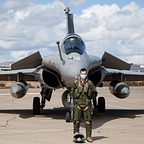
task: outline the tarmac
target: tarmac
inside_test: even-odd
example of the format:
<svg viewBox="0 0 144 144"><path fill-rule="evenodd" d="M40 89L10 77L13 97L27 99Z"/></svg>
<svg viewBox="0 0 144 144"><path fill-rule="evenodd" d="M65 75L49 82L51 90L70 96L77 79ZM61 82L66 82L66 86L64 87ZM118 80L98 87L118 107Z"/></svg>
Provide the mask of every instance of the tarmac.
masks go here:
<svg viewBox="0 0 144 144"><path fill-rule="evenodd" d="M54 91L51 101L46 103L46 107L41 113L41 115L35 116L32 113L32 105L34 96L39 96L40 89L29 89L29 90L26 96L20 99L16 99L11 96L9 89L0 89L0 144L73 144L73 122L67 123L65 121L65 115L66 111L63 107L61 100L61 95L64 90L62 89ZM130 87L131 93L129 97L125 99L119 99L111 95L107 87L102 88L98 88L99 96L104 96L106 100L106 113L102 115L98 114L94 109L93 114L93 130L92 137L94 141L93 143L100 144L140 144L144 143L144 87ZM80 131L85 134L85 125L82 117L82 121Z"/></svg>

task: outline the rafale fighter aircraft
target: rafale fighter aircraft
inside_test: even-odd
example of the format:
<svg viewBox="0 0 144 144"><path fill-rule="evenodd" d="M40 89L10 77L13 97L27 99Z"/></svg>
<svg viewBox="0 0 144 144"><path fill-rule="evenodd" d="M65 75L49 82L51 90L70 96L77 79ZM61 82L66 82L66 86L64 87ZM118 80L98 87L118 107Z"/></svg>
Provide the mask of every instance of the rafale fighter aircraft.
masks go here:
<svg viewBox="0 0 144 144"><path fill-rule="evenodd" d="M75 33L73 19L73 14L69 13L69 7L65 8L65 12L67 19L67 34L60 46L60 42L56 42L58 49L58 55L54 54L55 55L49 55L43 58L41 56L39 52L37 52L19 61L12 64L11 67L11 71L0 72L0 81L16 81L12 85L10 91L12 96L16 98L21 98L26 95L28 88L27 81L38 81L41 85L42 90L41 91L41 102L39 97L34 97L33 102L33 114L40 114L40 110L44 108L46 100L50 101L53 91L60 88L67 88L62 95L62 102L65 107L68 108L70 107L70 102L68 101L69 95L69 91L73 82L75 78L79 76L80 69L85 67L88 71L88 78L92 81L95 86L102 86L103 81L110 81L109 88L110 92L115 96L119 98L126 98L130 94L130 90L128 85L124 81L144 80L144 73L130 71L130 65L116 57L106 52L105 52L101 58L96 56L88 55L86 49L85 44L81 37ZM104 97L99 97L97 105L96 97L92 100L95 108L98 107L99 112L105 112L105 101Z"/></svg>

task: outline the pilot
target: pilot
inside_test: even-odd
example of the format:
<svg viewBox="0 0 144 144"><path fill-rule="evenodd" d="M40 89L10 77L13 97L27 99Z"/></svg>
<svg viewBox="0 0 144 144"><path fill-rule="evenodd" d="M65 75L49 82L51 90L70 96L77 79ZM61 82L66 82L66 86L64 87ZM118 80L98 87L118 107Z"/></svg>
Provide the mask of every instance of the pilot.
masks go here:
<svg viewBox="0 0 144 144"><path fill-rule="evenodd" d="M73 121L74 129L74 134L78 132L79 132L80 124L81 115L83 112L85 121L86 135L86 140L89 142L93 142L92 137L91 139L92 129L92 122L91 113L92 109L91 100L97 93L95 88L92 82L88 79L87 74L87 70L84 68L83 67L80 71L80 76L74 81L72 86L71 89L71 96L73 97L74 101L74 123Z"/></svg>

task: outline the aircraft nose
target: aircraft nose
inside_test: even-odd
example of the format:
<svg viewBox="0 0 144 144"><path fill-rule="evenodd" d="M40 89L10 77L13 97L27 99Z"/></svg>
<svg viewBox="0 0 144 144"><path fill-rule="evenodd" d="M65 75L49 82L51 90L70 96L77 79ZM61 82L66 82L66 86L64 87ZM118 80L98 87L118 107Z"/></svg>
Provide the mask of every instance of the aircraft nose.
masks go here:
<svg viewBox="0 0 144 144"><path fill-rule="evenodd" d="M72 84L75 79L79 77L80 73L80 71L83 67L84 68L88 69L89 68L89 64L88 60L84 57L79 55L80 54L75 53L71 53L73 54L68 55L68 60L65 64L63 68L64 69L60 69L63 71L62 74L64 79L63 79L66 85L69 86Z"/></svg>
<svg viewBox="0 0 144 144"><path fill-rule="evenodd" d="M67 86L71 86L71 85L74 81L75 79L79 77L80 73L80 71L82 68L86 68L87 70L87 67L81 63L76 63L74 64L75 63L69 65L69 66L65 71L65 82Z"/></svg>
<svg viewBox="0 0 144 144"><path fill-rule="evenodd" d="M80 72L80 68L72 67L69 71L69 77L73 78L77 78L79 76Z"/></svg>

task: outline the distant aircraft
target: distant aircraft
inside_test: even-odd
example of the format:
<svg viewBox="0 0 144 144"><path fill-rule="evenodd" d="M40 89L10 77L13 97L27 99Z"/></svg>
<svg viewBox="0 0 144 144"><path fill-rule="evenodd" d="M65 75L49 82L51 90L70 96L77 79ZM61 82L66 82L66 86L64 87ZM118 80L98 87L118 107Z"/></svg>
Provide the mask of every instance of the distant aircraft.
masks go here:
<svg viewBox="0 0 144 144"><path fill-rule="evenodd" d="M59 54L50 55L46 56L47 57L42 58L39 52L37 52L19 61L12 64L11 67L11 71L0 72L0 81L16 81L11 87L10 91L12 96L16 98L21 98L26 95L28 88L27 81L38 81L41 85L42 90L41 91L41 102L39 97L34 97L33 102L33 114L35 115L40 114L40 110L44 108L46 100L50 101L52 95L52 91L60 88L64 88L68 89L62 94L62 102L65 107L68 108L70 107L70 102L68 101L69 95L69 91L73 82L75 78L79 76L80 69L85 67L88 71L88 77L93 83L96 87L101 86L104 81L110 81L109 88L110 92L115 96L119 98L126 98L130 93L129 86L124 81L138 81L144 80L144 73L138 72L134 72L130 71L130 64L127 63L112 55L105 51L102 58L95 56L87 54L85 43L79 35L75 34L73 19L73 14L69 13L70 9L66 6L65 12L67 19L67 34L60 46L59 40L57 44ZM104 97L98 97L98 105L95 97L93 100L94 108L98 107L99 112L105 112L105 101Z"/></svg>

